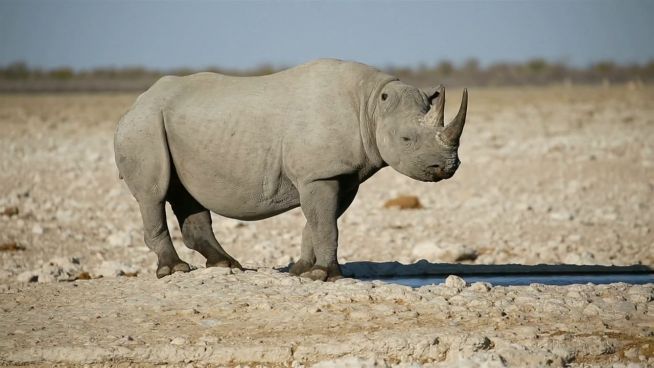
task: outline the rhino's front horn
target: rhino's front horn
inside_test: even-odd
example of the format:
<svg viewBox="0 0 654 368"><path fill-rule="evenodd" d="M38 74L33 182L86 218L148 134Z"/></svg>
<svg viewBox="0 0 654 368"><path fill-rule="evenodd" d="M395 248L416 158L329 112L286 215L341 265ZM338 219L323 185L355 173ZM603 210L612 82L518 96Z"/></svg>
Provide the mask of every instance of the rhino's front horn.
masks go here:
<svg viewBox="0 0 654 368"><path fill-rule="evenodd" d="M439 94L437 98L437 103L431 106L430 109L425 116L424 120L427 125L440 127L444 127L444 117L445 95L445 90L443 86L439 86L437 90Z"/></svg>
<svg viewBox="0 0 654 368"><path fill-rule="evenodd" d="M455 145L459 145L459 140L463 130L465 124L467 108L468 96L467 89L464 89L463 94L462 100L458 114L456 116L444 129L441 136L448 144Z"/></svg>

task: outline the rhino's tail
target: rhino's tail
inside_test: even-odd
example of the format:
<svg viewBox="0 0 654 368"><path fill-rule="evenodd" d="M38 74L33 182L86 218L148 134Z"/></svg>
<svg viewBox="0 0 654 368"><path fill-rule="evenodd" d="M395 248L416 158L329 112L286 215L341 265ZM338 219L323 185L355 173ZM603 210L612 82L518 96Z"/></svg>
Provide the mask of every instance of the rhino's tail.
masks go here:
<svg viewBox="0 0 654 368"><path fill-rule="evenodd" d="M165 128L164 115L161 108L147 99L142 99L120 120L116 133L115 140L116 161L120 179L124 180L132 193L138 200L163 200L166 196L169 184L171 168L171 161Z"/></svg>

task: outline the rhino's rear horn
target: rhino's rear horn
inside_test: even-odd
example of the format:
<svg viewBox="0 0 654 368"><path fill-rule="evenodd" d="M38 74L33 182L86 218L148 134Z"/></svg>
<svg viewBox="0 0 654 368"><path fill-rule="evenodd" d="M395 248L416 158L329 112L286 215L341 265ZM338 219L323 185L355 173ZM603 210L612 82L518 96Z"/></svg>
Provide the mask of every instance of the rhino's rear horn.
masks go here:
<svg viewBox="0 0 654 368"><path fill-rule="evenodd" d="M462 100L458 114L455 117L443 130L442 137L450 144L454 145L458 145L465 124L467 109L468 98L468 94L467 89L464 89L463 94Z"/></svg>
<svg viewBox="0 0 654 368"><path fill-rule="evenodd" d="M436 103L431 105L430 109L425 116L424 120L427 125L433 126L444 127L444 117L445 95L445 89L442 85L437 88L438 94Z"/></svg>

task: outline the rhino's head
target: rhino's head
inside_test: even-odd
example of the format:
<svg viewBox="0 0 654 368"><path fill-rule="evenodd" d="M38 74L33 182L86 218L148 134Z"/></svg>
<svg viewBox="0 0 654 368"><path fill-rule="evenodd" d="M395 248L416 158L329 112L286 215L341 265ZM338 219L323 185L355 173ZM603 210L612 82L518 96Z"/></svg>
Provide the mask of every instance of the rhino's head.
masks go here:
<svg viewBox="0 0 654 368"><path fill-rule="evenodd" d="M459 141L465 122L467 106L467 90L464 90L460 109L457 115L448 125L444 125L444 113L445 89L441 86L424 91L403 83L396 81L387 84L378 95L376 114L377 127L376 136L379 151L384 161L399 172L417 180L434 182L452 177L460 164L458 153Z"/></svg>

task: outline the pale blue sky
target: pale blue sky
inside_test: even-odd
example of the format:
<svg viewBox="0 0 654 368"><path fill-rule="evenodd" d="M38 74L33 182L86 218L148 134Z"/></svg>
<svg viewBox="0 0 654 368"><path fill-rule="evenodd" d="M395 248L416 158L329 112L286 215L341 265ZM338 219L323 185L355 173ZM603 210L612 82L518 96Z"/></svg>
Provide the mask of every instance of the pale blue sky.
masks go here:
<svg viewBox="0 0 654 368"><path fill-rule="evenodd" d="M292 65L320 57L331 57L360 61L378 66L415 66L423 63L430 65L445 58L458 63L473 56L485 64L500 61L523 61L536 56L580 66L607 59L621 63L644 62L654 59L654 1L623 0L619 1L402 1L266 1L229 2L225 1L146 1L0 0L0 66L18 60L43 67L71 66L78 69L113 66L143 66L157 68L191 67L200 68L211 66L244 69L267 63L277 66Z"/></svg>

